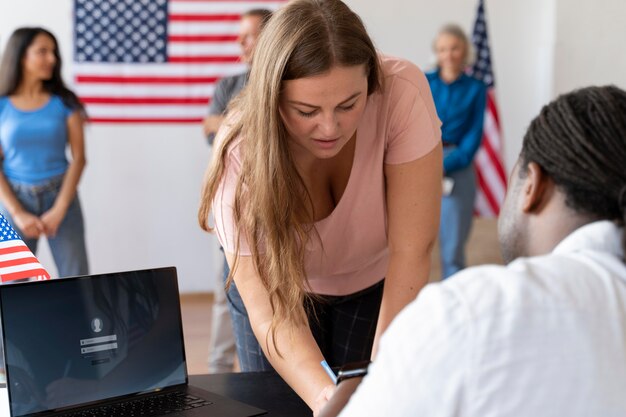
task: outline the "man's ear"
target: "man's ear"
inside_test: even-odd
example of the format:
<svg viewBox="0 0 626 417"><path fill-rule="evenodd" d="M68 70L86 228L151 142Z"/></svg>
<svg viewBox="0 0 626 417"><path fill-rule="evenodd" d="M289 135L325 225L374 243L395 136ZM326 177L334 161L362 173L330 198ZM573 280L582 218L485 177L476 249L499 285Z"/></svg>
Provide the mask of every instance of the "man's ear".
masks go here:
<svg viewBox="0 0 626 417"><path fill-rule="evenodd" d="M527 213L538 213L544 208L550 199L554 188L554 183L538 164L534 162L530 162L527 167L526 177L524 181L523 190L523 195L522 210Z"/></svg>

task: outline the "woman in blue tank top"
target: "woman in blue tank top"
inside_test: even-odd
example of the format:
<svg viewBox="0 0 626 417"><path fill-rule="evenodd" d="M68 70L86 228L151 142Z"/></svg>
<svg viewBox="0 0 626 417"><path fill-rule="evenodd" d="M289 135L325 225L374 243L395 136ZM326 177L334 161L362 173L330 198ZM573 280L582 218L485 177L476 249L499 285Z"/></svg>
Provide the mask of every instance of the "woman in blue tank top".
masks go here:
<svg viewBox="0 0 626 417"><path fill-rule="evenodd" d="M41 28L20 28L13 33L8 41L0 67L0 155L2 162L0 173L0 210L20 233L31 250L35 253L40 236L46 236L60 277L87 274L88 269L82 212L77 194L77 186L86 163L84 147L83 126L86 116L84 109L76 95L64 85L61 75L61 60L56 39L49 31ZM69 144L71 159L66 158L66 149Z"/></svg>

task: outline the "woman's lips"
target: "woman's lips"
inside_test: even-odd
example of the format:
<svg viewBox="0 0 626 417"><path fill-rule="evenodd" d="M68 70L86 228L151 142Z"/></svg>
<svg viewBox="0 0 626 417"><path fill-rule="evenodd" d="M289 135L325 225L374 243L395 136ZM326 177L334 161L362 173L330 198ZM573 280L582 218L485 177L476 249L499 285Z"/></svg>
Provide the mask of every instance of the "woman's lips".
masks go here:
<svg viewBox="0 0 626 417"><path fill-rule="evenodd" d="M313 139L314 142L320 147L326 149L332 148L339 140L339 138L336 138L332 139Z"/></svg>

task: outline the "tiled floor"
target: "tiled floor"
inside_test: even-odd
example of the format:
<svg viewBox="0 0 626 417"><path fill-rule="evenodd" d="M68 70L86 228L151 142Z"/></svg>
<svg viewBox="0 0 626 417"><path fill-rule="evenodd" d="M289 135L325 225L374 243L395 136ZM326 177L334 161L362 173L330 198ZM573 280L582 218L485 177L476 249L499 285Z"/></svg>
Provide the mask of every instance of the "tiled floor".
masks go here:
<svg viewBox="0 0 626 417"><path fill-rule="evenodd" d="M211 310L212 294L182 295L182 309L188 367L190 374L202 374L208 372L207 363L211 316ZM467 251L468 265L475 265L487 263L500 263L501 259L498 251L495 220L487 220L479 219L475 221ZM437 248L433 254L431 281L439 280L440 269Z"/></svg>

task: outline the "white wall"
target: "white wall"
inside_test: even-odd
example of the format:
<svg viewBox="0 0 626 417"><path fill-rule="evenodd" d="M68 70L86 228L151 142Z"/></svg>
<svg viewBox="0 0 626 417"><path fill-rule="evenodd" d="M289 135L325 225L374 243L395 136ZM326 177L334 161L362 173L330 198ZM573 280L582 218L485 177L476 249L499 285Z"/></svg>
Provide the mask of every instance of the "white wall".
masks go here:
<svg viewBox="0 0 626 417"><path fill-rule="evenodd" d="M614 84L626 90L626 53L624 53L624 43L626 39L626 1L620 0L558 0L556 25L557 39L555 54L554 94L558 94L591 84L597 85Z"/></svg>
<svg viewBox="0 0 626 417"><path fill-rule="evenodd" d="M209 152L197 126L114 126L92 125L87 130L87 155L89 163L80 187L87 224L88 249L93 272L171 265L179 267L182 291L203 291L211 289L211 276L220 270L220 258L215 238L198 230L196 218L200 184ZM626 88L626 59L622 44L626 36L623 18L626 14L626 2L619 0L525 0L486 0L497 91L504 131L507 168L511 168L517 156L525 128L542 106L557 94L583 85L614 83ZM389 54L407 57L424 69L432 64L431 40L442 23L456 21L469 32L474 19L476 0L347 0L348 4L361 15L378 48ZM71 73L71 0L0 0L0 42L3 46L9 35L17 26L42 25L50 29L58 36L65 59L65 76L69 81ZM49 254L42 254L42 260L47 266L51 265Z"/></svg>

